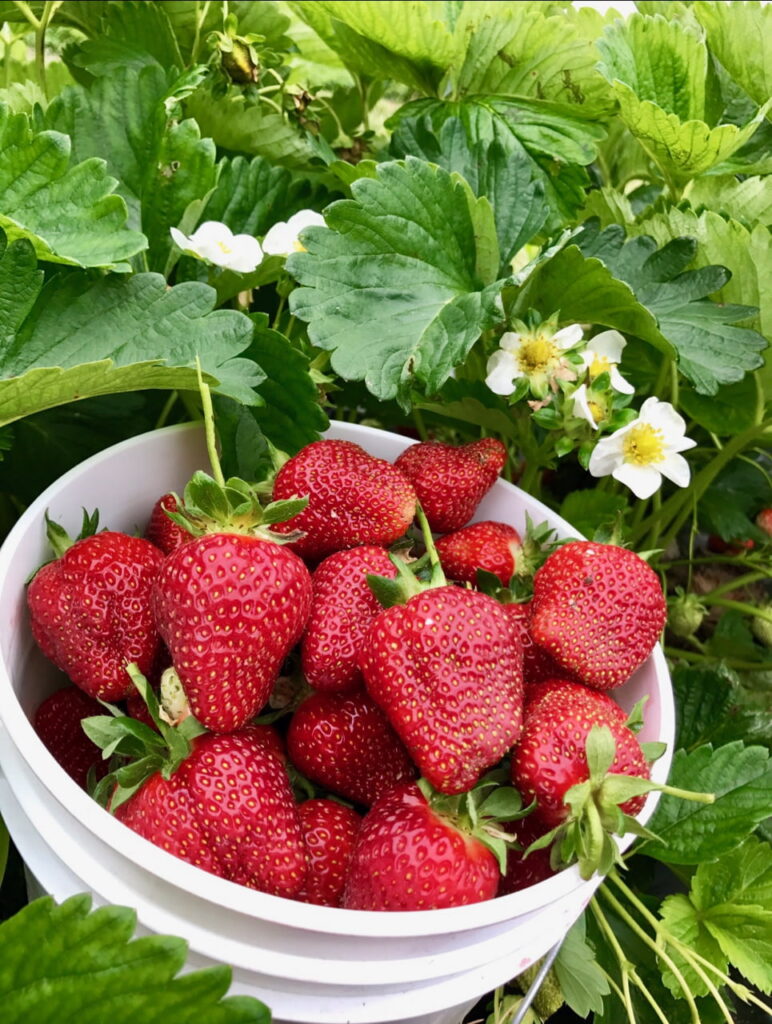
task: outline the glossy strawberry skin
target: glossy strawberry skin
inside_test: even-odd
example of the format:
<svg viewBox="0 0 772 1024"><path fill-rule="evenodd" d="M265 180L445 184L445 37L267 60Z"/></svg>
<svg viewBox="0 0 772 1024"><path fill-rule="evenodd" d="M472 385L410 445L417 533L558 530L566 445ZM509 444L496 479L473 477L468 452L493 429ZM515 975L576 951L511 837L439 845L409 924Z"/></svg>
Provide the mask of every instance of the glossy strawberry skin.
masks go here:
<svg viewBox="0 0 772 1024"><path fill-rule="evenodd" d="M153 588L152 601L154 615L196 719L214 732L231 732L242 727L264 706L284 660L303 632L311 604L311 576L299 557L284 546L257 537L219 533L194 539L167 556Z"/></svg>
<svg viewBox="0 0 772 1024"><path fill-rule="evenodd" d="M302 670L309 684L321 692L332 692L361 687L362 679L358 664L358 657L369 627L382 608L367 583L367 574L395 578L396 570L385 549L373 546L361 546L334 553L322 561L312 573L313 598L311 611L302 641Z"/></svg>
<svg viewBox="0 0 772 1024"><path fill-rule="evenodd" d="M533 639L530 626L531 622L532 602L505 604L504 609L515 631L516 636L523 649L523 674L526 696L529 687L545 679L556 676L571 678L572 674L558 664L548 651L538 646Z"/></svg>
<svg viewBox="0 0 772 1024"><path fill-rule="evenodd" d="M135 689L125 670L129 662L136 662L143 674L151 670L160 641L150 608L151 589L163 560L163 554L147 540L112 531L105 531L76 542L57 559L44 565L29 584L27 595L33 636L44 654L69 676L72 681L90 696L110 701L120 700Z"/></svg>
<svg viewBox="0 0 772 1024"><path fill-rule="evenodd" d="M531 623L531 632L535 641L584 683L602 690L623 684L651 653L665 624L666 606L658 576L643 559L629 549L587 541L576 541L564 545L551 554L535 575Z"/></svg>
<svg viewBox="0 0 772 1024"><path fill-rule="evenodd" d="M308 445L284 464L275 478L273 497L278 500L309 496L308 505L300 514L274 528L282 534L301 529L306 534L292 545L305 560L317 561L336 551L361 545L388 546L406 533L415 515L416 499L413 487L400 470L387 461L376 458L351 441L322 440Z"/></svg>
<svg viewBox="0 0 772 1024"><path fill-rule="evenodd" d="M761 511L756 515L756 525L769 536L772 537L772 507L761 509Z"/></svg>
<svg viewBox="0 0 772 1024"><path fill-rule="evenodd" d="M37 735L60 765L81 788L86 789L89 770L93 767L97 778L106 771L106 764L102 758L101 750L88 738L81 725L82 718L105 714L105 709L100 703L75 686L69 686L55 692L42 702L35 713L33 724Z"/></svg>
<svg viewBox="0 0 772 1024"><path fill-rule="evenodd" d="M205 733L192 741L192 752L168 781L156 772L134 796L116 809L116 817L140 835L178 857L216 875L271 894L294 898L306 883L307 857L303 834L285 768L272 739L264 734L268 727L249 727L226 736Z"/></svg>
<svg viewBox="0 0 772 1024"><path fill-rule="evenodd" d="M436 815L416 785L407 783L395 788L383 795L370 810L363 820L349 868L342 905L351 909L385 911L430 910L470 904L494 898L499 880L499 869L495 857L482 843Z"/></svg>
<svg viewBox="0 0 772 1024"><path fill-rule="evenodd" d="M555 872L550 863L550 847L536 850L525 857L525 852L529 846L548 831L547 827L531 814L526 817L514 822L503 824L502 829L516 837L519 848L512 846L508 847L506 871L500 878L496 896L501 896L520 891L553 876Z"/></svg>
<svg viewBox="0 0 772 1024"><path fill-rule="evenodd" d="M287 733L287 749L290 760L301 773L317 784L356 803L369 806L384 792L404 781L414 779L417 773L412 760L381 710L365 691L350 693L319 693L310 695L293 714Z"/></svg>
<svg viewBox="0 0 772 1024"><path fill-rule="evenodd" d="M606 697L587 687L583 701L576 697L538 702L526 716L521 738L512 755L511 768L513 784L519 789L526 804L535 798L537 802L534 818L549 828L559 825L568 814L563 796L572 786L586 780L589 774L585 750L587 736L594 725L609 727L616 744L616 754L609 773L649 778L649 767L635 735L620 720L618 713L609 709L602 698ZM637 796L619 806L625 814L636 815L643 806L646 796Z"/></svg>
<svg viewBox="0 0 772 1024"><path fill-rule="evenodd" d="M166 493L158 499L154 505L147 525L145 529L145 538L166 554L169 554L185 543L191 540L193 535L169 518L165 510L174 512L178 511L177 499L173 493Z"/></svg>
<svg viewBox="0 0 772 1024"><path fill-rule="evenodd" d="M384 609L371 626L360 660L367 690L385 713L421 771L435 789L448 794L465 792L514 745L520 733L522 713L522 652L502 605L486 595L452 585L425 590L403 604Z"/></svg>
<svg viewBox="0 0 772 1024"><path fill-rule="evenodd" d="M504 465L507 455L505 446L498 440L487 438L460 447L432 441L420 442L407 448L394 463L411 481L432 530L439 533L449 533L460 529L469 522L481 500L497 479Z"/></svg>
<svg viewBox="0 0 772 1024"><path fill-rule="evenodd" d="M487 520L465 526L457 531L438 538L435 543L442 566L448 578L473 585L477 584L477 569L482 569L498 577L504 587L508 584L516 569L516 560L522 549L520 534L510 524Z"/></svg>
<svg viewBox="0 0 772 1024"><path fill-rule="evenodd" d="M299 901L319 905L341 907L346 875L362 819L352 808L332 800L321 798L308 800L298 806L298 813L307 849L308 869L305 885L295 898Z"/></svg>
<svg viewBox="0 0 772 1024"><path fill-rule="evenodd" d="M560 676L555 676L539 681L526 688L524 712L526 719L532 714L549 710L558 711L565 711L570 708L577 707L581 710L587 707L589 702L596 713L608 716L624 726L627 720L627 714L607 693L590 688L573 680Z"/></svg>

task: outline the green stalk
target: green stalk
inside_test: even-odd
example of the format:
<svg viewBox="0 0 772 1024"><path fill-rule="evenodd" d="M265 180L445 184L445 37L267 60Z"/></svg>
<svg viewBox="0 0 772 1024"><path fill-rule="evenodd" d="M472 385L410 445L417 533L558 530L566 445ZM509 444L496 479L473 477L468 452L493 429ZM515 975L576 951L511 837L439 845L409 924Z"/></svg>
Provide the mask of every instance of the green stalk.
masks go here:
<svg viewBox="0 0 772 1024"><path fill-rule="evenodd" d="M744 660L726 658L722 658L722 660L728 667L740 670L757 671L761 672L766 671L772 671L772 662L755 662ZM693 652L668 646L664 648L665 653L669 658L676 659L681 659L688 662L701 663L708 660L715 662L715 658L709 657Z"/></svg>
<svg viewBox="0 0 772 1024"><path fill-rule="evenodd" d="M612 893L602 884L598 891L620 917L639 937L670 969L682 990L690 1012L692 1024L701 1024L699 1013L694 997L678 967L657 941L650 936ZM608 877L612 878L616 873L612 871Z"/></svg>
<svg viewBox="0 0 772 1024"><path fill-rule="evenodd" d="M741 602L719 597L717 599L709 594L701 598L704 604L735 610L747 615L758 618L767 622L772 623L772 613L768 610L756 607L745 602Z"/></svg>
<svg viewBox="0 0 772 1024"><path fill-rule="evenodd" d="M198 61L198 56L201 39L201 31L209 10L211 0L207 0L201 5L200 0L196 0L196 9L195 32L191 55L191 64L196 64Z"/></svg>
<svg viewBox="0 0 772 1024"><path fill-rule="evenodd" d="M200 362L197 356L196 362L200 392L204 416L205 433L207 450L212 470L213 479L223 488L225 484L225 479L220 465L219 456L217 451L216 434L214 422L214 413L209 386L203 380Z"/></svg>
<svg viewBox="0 0 772 1024"><path fill-rule="evenodd" d="M612 930L606 918L598 904L597 897L593 896L589 904L591 910L597 922L618 960L622 981L622 987L621 1000L624 1006L630 1024L636 1024L635 1013L630 990L630 977L635 975L634 965L627 959L622 948Z"/></svg>
<svg viewBox="0 0 772 1024"><path fill-rule="evenodd" d="M728 592L768 579L772 574L770 571L759 570L759 571L750 572L742 576L736 577L716 587L705 595L700 599L719 597Z"/></svg>

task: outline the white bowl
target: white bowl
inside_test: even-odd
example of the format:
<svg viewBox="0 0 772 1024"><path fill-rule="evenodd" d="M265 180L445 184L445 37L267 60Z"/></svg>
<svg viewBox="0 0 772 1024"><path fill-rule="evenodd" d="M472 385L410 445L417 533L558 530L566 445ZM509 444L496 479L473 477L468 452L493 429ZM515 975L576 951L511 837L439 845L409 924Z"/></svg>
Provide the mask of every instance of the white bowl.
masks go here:
<svg viewBox="0 0 772 1024"><path fill-rule="evenodd" d="M380 913L342 910L308 905L253 891L209 874L168 854L128 829L90 799L57 764L35 734L30 721L39 703L61 684L61 676L36 649L28 627L24 580L48 557L44 513L73 531L81 519L81 507L100 509L102 525L131 531L144 528L153 502L169 489L180 490L195 470L208 467L202 428L187 424L138 436L99 453L60 478L25 511L0 551L0 809L17 847L40 889L61 900L77 892L92 891L95 905L111 903L135 907L142 932L180 935L189 942L191 966L228 962L234 969L233 992L258 996L272 1009L276 1023L333 1024L403 1021L407 1024L456 1024L480 996L510 979L543 955L580 915L601 879L581 880L576 866L521 892L472 906L423 912ZM642 740L664 740L669 752L653 766L652 779L664 783L669 770L674 731L674 708L667 666L659 648L614 697L627 709L649 694ZM548 520L561 536L577 535L567 523L515 486L499 480L480 505L476 519L502 519L523 530L527 513L536 522ZM326 436L357 442L373 454L393 461L411 442L401 436L361 426L333 422ZM658 795L651 793L639 818L644 823L654 810Z"/></svg>

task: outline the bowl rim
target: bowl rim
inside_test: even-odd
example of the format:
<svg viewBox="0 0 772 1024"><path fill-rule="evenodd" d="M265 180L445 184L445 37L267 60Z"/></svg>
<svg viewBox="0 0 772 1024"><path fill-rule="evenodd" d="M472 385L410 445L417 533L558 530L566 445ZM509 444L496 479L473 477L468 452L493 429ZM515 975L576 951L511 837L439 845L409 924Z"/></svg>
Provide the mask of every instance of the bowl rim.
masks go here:
<svg viewBox="0 0 772 1024"><path fill-rule="evenodd" d="M0 730L4 729L19 755L53 798L101 841L163 881L240 914L307 931L376 938L419 937L501 924L512 918L543 909L572 893L584 889L588 899L601 879L597 874L590 881L582 881L576 864L543 881L518 892L461 907L419 911L357 911L306 904L253 890L209 873L178 858L141 837L100 807L64 772L40 740L16 696L6 662L0 650ZM200 433L204 426L196 422L174 425L136 435L100 451L66 472L41 493L23 513L0 548L0 593L17 544L33 524L38 524L52 499L81 476L83 472L158 437ZM675 709L666 660L658 643L651 656L659 687L661 733L666 733L668 752L652 767L652 780L664 782L670 766L675 725ZM374 427L330 421L333 433L341 428L368 439L387 434L408 446L413 440ZM653 812L659 795L652 791L637 819L644 824ZM576 535L575 529L545 506L541 506L554 524ZM498 481L533 503L537 501L508 481ZM622 851L632 844L634 837L629 835L615 841ZM2 748L0 744L0 772L2 768Z"/></svg>

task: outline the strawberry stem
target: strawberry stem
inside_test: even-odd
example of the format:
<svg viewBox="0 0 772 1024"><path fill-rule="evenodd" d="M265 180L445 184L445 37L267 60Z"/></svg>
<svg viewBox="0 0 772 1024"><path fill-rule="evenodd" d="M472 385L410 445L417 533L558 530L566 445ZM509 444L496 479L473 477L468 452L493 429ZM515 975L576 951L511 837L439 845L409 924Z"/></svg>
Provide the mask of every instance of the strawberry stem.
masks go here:
<svg viewBox="0 0 772 1024"><path fill-rule="evenodd" d="M199 358L196 355L196 364L199 388L204 416L204 421L207 450L214 479L221 487L225 487L225 480L220 463L217 447L213 405L209 386L204 382Z"/></svg>
<svg viewBox="0 0 772 1024"><path fill-rule="evenodd" d="M422 534L424 545L431 565L430 586L437 587L447 585L447 579L442 568L439 557L437 553L432 534L428 521L420 503L416 505L416 515Z"/></svg>

